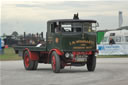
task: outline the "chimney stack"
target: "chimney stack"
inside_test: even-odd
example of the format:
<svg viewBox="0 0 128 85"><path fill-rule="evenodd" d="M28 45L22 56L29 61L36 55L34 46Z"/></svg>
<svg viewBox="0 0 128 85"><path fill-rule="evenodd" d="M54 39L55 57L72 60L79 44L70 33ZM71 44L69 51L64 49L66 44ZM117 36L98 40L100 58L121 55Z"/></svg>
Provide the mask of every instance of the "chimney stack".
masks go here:
<svg viewBox="0 0 128 85"><path fill-rule="evenodd" d="M122 11L119 11L119 28L122 27L123 21Z"/></svg>

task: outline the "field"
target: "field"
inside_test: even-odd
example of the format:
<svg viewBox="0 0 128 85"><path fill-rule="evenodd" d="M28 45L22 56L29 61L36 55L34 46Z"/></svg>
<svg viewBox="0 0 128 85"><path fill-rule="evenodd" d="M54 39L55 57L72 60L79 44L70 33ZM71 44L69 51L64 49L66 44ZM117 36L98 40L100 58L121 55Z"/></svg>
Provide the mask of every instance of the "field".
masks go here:
<svg viewBox="0 0 128 85"><path fill-rule="evenodd" d="M21 60L22 58L17 55L19 54L15 54L14 49L12 48L5 48L4 51L5 53L2 55L0 55L0 61L9 60ZM128 59L128 55L116 55L114 56L97 56L97 58L126 58L127 57Z"/></svg>

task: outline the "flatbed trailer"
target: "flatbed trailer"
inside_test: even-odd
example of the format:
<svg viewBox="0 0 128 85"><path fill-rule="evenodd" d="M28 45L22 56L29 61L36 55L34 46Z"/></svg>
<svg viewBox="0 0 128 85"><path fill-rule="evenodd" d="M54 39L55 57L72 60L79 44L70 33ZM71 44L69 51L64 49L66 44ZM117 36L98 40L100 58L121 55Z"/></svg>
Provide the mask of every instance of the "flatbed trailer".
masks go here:
<svg viewBox="0 0 128 85"><path fill-rule="evenodd" d="M78 19L66 19L52 20L48 21L47 26L46 40L46 44L41 46L15 46L14 49L16 53L23 57L24 65L25 69L28 70L36 70L39 62L40 63L51 64L53 72L58 73L59 73L62 68L63 70L65 66L83 66L87 64L87 67L88 71L94 71L96 66L96 58L95 54L97 53L96 46L96 33L94 29L93 24L94 24L98 23L94 20L83 20L76 18ZM56 31L59 30L59 32ZM96 29L96 26L95 27Z"/></svg>

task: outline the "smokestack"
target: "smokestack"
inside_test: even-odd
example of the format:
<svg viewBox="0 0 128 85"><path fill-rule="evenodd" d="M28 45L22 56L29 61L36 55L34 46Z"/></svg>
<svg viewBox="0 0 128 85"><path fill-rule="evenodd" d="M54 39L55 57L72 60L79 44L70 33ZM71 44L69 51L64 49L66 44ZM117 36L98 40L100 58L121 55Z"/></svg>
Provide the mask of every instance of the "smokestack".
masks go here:
<svg viewBox="0 0 128 85"><path fill-rule="evenodd" d="M123 21L122 11L119 11L119 28L122 27Z"/></svg>

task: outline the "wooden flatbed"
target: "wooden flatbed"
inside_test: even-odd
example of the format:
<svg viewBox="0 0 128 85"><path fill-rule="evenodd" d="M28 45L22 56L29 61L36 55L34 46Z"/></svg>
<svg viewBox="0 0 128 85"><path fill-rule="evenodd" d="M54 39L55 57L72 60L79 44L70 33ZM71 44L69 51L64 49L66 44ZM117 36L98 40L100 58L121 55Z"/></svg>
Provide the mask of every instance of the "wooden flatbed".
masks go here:
<svg viewBox="0 0 128 85"><path fill-rule="evenodd" d="M47 51L46 46L37 47L35 46L15 46L15 48L14 49L18 51L18 50L22 51L26 48L27 48L31 51Z"/></svg>

